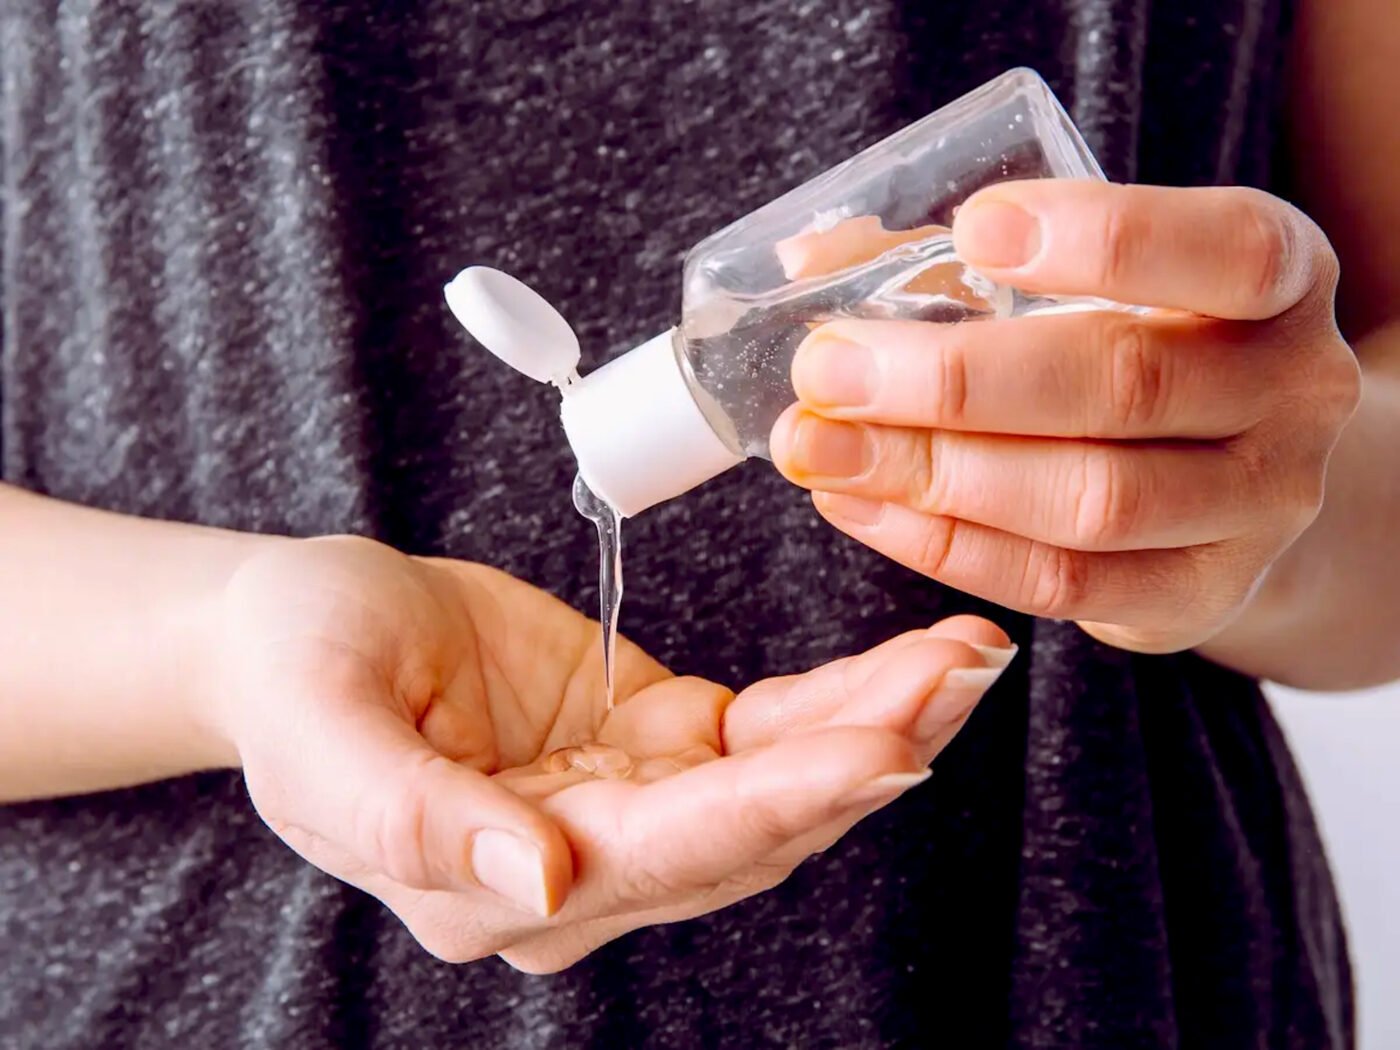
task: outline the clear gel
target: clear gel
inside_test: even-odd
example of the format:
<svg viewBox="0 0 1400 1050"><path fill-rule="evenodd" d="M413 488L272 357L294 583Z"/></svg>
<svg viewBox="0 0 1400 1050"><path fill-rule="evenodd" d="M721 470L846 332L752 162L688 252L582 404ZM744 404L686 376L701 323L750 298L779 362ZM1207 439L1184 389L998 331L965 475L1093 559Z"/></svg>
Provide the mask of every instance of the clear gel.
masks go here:
<svg viewBox="0 0 1400 1050"><path fill-rule="evenodd" d="M599 594L603 668L608 710L613 709L615 697L615 668L617 627L623 590L621 550L621 518L615 510L591 491L581 476L576 476L573 486L573 502L580 514L594 523L598 531L599 545Z"/></svg>

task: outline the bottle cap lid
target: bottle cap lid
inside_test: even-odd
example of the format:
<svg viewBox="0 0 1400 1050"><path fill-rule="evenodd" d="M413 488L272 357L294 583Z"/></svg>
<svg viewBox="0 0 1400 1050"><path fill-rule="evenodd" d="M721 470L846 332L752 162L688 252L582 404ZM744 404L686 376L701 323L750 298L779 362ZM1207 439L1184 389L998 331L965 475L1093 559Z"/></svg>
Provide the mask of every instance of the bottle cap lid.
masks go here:
<svg viewBox="0 0 1400 1050"><path fill-rule="evenodd" d="M733 430L718 406L711 405L708 415L701 403L709 404L708 395L686 375L676 347L677 330L670 329L616 358L565 389L561 410L562 421L586 485L623 517L629 517L690 490L742 461L737 433L722 437L719 429Z"/></svg>
<svg viewBox="0 0 1400 1050"><path fill-rule="evenodd" d="M536 380L562 386L574 378L580 355L579 341L568 322L549 302L528 286L508 274L486 267L477 266L462 270L444 289L446 300L455 317L487 350L518 371Z"/></svg>

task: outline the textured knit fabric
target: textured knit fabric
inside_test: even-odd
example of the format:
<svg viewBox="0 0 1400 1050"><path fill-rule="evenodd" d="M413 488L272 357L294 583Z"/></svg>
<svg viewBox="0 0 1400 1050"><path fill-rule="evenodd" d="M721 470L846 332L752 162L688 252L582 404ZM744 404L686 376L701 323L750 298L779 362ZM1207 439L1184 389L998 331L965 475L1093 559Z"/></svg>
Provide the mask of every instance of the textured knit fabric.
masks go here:
<svg viewBox="0 0 1400 1050"><path fill-rule="evenodd" d="M1037 67L1067 104L1111 177L1178 184L1269 183L1285 13L1276 0L833 0L350 2L295 0L0 0L1 451L4 480L81 503L252 531L368 533L411 551L485 560L553 591L589 613L597 606L594 536L569 505L570 464L553 394L497 363L454 327L440 285L469 262L501 266L544 291L578 328L588 369L676 319L681 256L699 238L1014 64ZM257 821L237 774L201 775L122 792L0 809L0 1047L808 1047L1337 1048L1351 1045L1350 983L1337 905L1303 790L1256 686L1191 657L1141 658L1101 647L1069 624L1031 621L935 586L838 535L767 465L754 462L628 524L624 630L674 669L735 683L807 668L956 611L980 611L1008 627L1024 651L923 785L767 894L701 920L635 933L556 977L521 976L496 959L455 967L430 959L378 903L300 862Z"/></svg>

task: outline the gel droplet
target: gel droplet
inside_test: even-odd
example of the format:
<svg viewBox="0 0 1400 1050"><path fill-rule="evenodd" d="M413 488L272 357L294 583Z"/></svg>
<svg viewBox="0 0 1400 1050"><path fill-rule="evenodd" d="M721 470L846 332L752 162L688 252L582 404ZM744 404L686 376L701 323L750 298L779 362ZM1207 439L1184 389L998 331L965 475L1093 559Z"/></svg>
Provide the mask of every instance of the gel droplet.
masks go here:
<svg viewBox="0 0 1400 1050"><path fill-rule="evenodd" d="M620 749L606 744L593 743L556 749L546 756L543 762L544 770L553 773L575 771L584 773L603 779L624 779L632 773L634 765L630 756Z"/></svg>

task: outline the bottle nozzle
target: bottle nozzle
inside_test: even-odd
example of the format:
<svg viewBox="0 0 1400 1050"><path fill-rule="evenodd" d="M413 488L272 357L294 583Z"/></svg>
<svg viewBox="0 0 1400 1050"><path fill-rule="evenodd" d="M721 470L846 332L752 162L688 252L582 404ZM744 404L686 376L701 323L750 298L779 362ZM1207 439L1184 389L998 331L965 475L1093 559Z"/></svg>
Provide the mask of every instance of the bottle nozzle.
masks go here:
<svg viewBox="0 0 1400 1050"><path fill-rule="evenodd" d="M717 433L697 402L678 358L675 329L667 331L580 379L577 370L580 354L578 339L566 320L543 297L515 278L487 267L471 267L460 273L443 289L449 306L460 323L490 352L528 377L557 386L562 394L561 420L587 486L622 516L629 516L679 494L739 462L744 457Z"/></svg>

